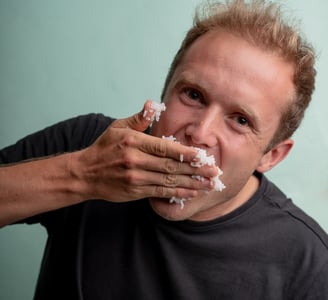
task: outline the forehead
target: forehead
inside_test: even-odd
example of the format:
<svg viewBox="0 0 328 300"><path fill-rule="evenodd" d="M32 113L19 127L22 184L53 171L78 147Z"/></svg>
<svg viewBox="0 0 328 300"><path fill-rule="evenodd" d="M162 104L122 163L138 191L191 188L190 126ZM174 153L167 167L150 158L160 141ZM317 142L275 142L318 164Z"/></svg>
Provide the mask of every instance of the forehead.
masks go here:
<svg viewBox="0 0 328 300"><path fill-rule="evenodd" d="M264 50L251 44L243 38L222 30L216 30L207 33L197 39L187 50L176 70L174 77L181 75L200 84L204 84L213 87L223 85L228 92L230 88L233 95L244 95L246 91L260 94L264 97L269 95L284 102L283 100L290 101L294 95L295 89L293 81L294 71L293 65L281 57L276 52ZM247 89L243 88L247 85Z"/></svg>

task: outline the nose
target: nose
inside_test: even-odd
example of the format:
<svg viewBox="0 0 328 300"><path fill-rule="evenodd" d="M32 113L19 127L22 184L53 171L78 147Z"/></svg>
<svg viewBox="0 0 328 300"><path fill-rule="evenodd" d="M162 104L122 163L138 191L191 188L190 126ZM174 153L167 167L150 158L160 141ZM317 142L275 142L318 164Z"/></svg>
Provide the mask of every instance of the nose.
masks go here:
<svg viewBox="0 0 328 300"><path fill-rule="evenodd" d="M191 145L203 148L210 148L216 146L218 142L218 136L220 129L220 116L218 112L214 109L209 109L197 113L187 126L185 131L186 137Z"/></svg>

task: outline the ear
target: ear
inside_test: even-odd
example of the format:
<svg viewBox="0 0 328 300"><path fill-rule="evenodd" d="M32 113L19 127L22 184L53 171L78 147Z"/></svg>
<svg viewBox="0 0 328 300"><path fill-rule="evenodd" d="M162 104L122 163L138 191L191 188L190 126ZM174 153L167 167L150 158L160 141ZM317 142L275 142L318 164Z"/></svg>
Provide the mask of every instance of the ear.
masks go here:
<svg viewBox="0 0 328 300"><path fill-rule="evenodd" d="M294 142L290 139L287 139L274 146L271 150L264 154L260 161L259 166L255 169L259 172L263 173L268 171L271 169L280 162L286 157L293 146Z"/></svg>

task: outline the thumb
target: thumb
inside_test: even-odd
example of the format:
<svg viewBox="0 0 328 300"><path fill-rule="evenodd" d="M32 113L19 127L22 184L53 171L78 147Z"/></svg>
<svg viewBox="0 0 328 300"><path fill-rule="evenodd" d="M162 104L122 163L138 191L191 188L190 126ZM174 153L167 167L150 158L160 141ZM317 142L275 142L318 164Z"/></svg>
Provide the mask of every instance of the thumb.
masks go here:
<svg viewBox="0 0 328 300"><path fill-rule="evenodd" d="M157 104L151 100L147 100L144 105L142 110L138 113L135 114L127 118L115 120L112 124L111 127L118 128L128 128L126 127L139 131L143 131L147 129L151 124L153 121L155 117L155 113L156 113L152 107L153 103Z"/></svg>

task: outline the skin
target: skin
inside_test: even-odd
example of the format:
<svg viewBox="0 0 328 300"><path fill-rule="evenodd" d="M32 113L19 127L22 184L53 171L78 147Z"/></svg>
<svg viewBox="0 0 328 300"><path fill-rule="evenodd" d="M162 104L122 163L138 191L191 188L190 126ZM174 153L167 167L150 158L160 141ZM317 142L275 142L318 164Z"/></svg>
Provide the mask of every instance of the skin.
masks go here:
<svg viewBox="0 0 328 300"><path fill-rule="evenodd" d="M131 201L151 197L160 197L164 198L177 197L194 197L204 190L211 188L209 181L200 182L191 178L192 174L208 177L216 176L217 170L212 167L205 167L197 169L190 166L190 162L194 160L196 153L194 149L180 144L174 143L142 133L150 125L150 121L143 117L144 110L149 110L150 101L146 102L142 111L130 117L114 121L94 143L86 148L75 152L29 160L16 164L0 166L0 227L34 215L79 203L91 199L102 199L110 201L121 202ZM179 161L180 153L184 155L185 163Z"/></svg>
<svg viewBox="0 0 328 300"><path fill-rule="evenodd" d="M118 202L125 202L148 198L155 212L169 220L188 220L205 221L227 214L247 201L256 190L259 184L253 174L254 170L264 172L272 168L287 155L293 144L291 140L286 140L275 146L269 151L264 152L278 127L281 113L294 94L292 65L272 53L266 52L249 44L245 40L223 31L216 31L204 35L194 42L177 68L169 85L164 100L168 109L162 114L160 121L154 124L152 131L153 136L142 133L152 122L143 117L144 110L149 111L150 102L146 102L142 111L128 118L114 121L96 141L87 148L77 151L0 167L0 227L34 215L79 203L92 199L101 199ZM199 168L190 166L197 152L189 145L206 149L208 155L213 154L224 174L220 177L226 186L223 192L203 192L212 190L209 179L203 182L192 179L191 175L198 175L207 178L217 175L217 168L206 166ZM183 210L177 204L169 204L169 199L174 196L180 198L192 198L192 201L187 201ZM176 137L181 144L161 139L162 135ZM181 153L185 162L180 162Z"/></svg>
<svg viewBox="0 0 328 300"><path fill-rule="evenodd" d="M187 51L182 61L176 70L168 87L164 100L167 107L159 122L153 125L152 132L154 136L175 136L180 143L205 149L209 155L213 154L224 174L220 178L227 187L221 192L210 191L202 194L185 203L184 209L175 204L170 204L166 198L152 198L150 202L153 209L161 216L169 220L180 220L189 219L197 221L210 220L229 213L247 201L258 188L259 182L253 174L255 170L262 172L268 171L286 157L294 142L289 139L277 144L270 151L265 152L278 126L282 112L294 94L293 76L294 70L292 65L274 53L265 51L252 45L240 37L224 31L217 30L205 34L195 41Z"/></svg>

